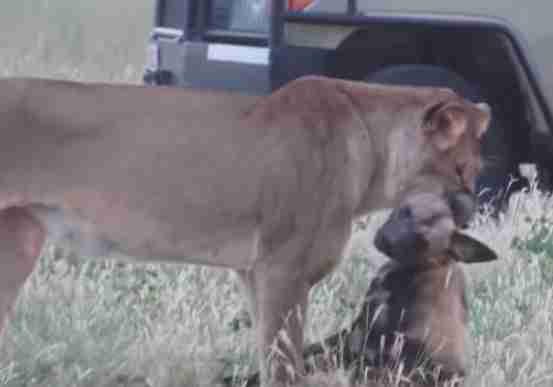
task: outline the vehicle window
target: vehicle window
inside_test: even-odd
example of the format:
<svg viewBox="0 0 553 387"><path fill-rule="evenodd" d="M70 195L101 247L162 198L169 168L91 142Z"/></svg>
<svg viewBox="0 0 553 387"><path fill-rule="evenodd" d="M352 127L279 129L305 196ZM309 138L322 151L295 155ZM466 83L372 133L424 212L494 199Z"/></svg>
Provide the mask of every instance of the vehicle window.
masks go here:
<svg viewBox="0 0 553 387"><path fill-rule="evenodd" d="M187 19L187 14L188 2L181 0L166 0L162 1L160 10L161 14L161 26L163 27L181 29L183 28Z"/></svg>
<svg viewBox="0 0 553 387"><path fill-rule="evenodd" d="M232 8L230 22L230 29L235 30L267 33L269 29L270 0L234 0Z"/></svg>
<svg viewBox="0 0 553 387"><path fill-rule="evenodd" d="M265 34L269 33L270 23L271 2L275 0L212 0L209 8L208 28L212 29L229 30L237 32L252 33L261 33ZM346 12L348 0L279 0L284 2L287 9L292 11L315 12L323 12L342 13Z"/></svg>
<svg viewBox="0 0 553 387"><path fill-rule="evenodd" d="M269 29L270 0L213 0L211 4L209 16L209 28L230 30L238 32L264 33L268 33Z"/></svg>
<svg viewBox="0 0 553 387"><path fill-rule="evenodd" d="M307 10L306 8L313 5L314 1L312 0L287 0L287 6L288 10L293 11L303 11Z"/></svg>
<svg viewBox="0 0 553 387"><path fill-rule="evenodd" d="M271 0L213 0L211 4L210 17L210 28L230 30L240 32L269 33ZM289 10L302 11L310 11L320 1L316 0L281 0ZM348 0L329 0L330 3L335 2L344 3ZM340 8L339 4L338 7L332 5L331 9Z"/></svg>
<svg viewBox="0 0 553 387"><path fill-rule="evenodd" d="M348 0L289 0L289 9L298 10L302 10L305 12L318 12L341 13L345 13L348 8Z"/></svg>

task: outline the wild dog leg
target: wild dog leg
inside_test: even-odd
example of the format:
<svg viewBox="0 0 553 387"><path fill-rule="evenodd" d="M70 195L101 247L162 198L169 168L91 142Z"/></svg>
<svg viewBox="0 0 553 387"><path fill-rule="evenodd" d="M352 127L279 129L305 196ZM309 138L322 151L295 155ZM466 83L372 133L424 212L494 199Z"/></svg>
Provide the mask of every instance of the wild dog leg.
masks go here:
<svg viewBox="0 0 553 387"><path fill-rule="evenodd" d="M46 237L45 229L31 214L28 210L22 207L13 207L0 211L0 330L3 330L4 326L16 299L20 289L33 269L40 253Z"/></svg>

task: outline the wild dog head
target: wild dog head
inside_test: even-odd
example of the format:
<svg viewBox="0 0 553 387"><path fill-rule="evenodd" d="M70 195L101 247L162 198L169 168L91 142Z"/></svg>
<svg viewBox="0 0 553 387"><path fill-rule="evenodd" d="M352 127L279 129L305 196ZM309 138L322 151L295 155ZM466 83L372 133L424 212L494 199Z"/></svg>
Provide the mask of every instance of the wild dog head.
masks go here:
<svg viewBox="0 0 553 387"><path fill-rule="evenodd" d="M460 246L456 242L460 237L457 231L457 224L466 222L466 214L470 214L475 206L472 196L461 192L454 194L445 194L441 196L427 193L420 193L409 196L393 212L381 228L377 231L374 242L376 248L397 262L409 265L424 264L444 256L444 252L449 251L451 256L455 257L455 247ZM492 252L481 257L484 261L489 260Z"/></svg>

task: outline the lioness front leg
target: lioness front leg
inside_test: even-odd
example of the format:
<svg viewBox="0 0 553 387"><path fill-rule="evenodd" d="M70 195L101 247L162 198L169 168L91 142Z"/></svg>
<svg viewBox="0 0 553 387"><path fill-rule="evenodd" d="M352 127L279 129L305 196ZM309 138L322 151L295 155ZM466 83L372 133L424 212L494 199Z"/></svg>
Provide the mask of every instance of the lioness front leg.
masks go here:
<svg viewBox="0 0 553 387"><path fill-rule="evenodd" d="M8 317L18 295L20 289L34 268L40 253L46 237L46 232L42 225L32 215L27 209L14 207L0 211L0 336L4 330Z"/></svg>
<svg viewBox="0 0 553 387"><path fill-rule="evenodd" d="M303 340L303 326L307 309L307 300L310 287L307 281L295 272L293 267L276 270L261 270L256 273L254 285L257 303L256 307L257 315L258 349L262 355L264 360L260 365L262 385L283 386L293 382L304 373L303 362L301 351Z"/></svg>
<svg viewBox="0 0 553 387"><path fill-rule="evenodd" d="M333 269L339 261L345 244L350 234L351 222L344 221L329 227L324 227L313 233L301 233L276 246L268 246L261 242L261 252L268 252L258 262L250 273L249 280L244 284L251 287L249 294L255 307L258 349L265 360L260 363L261 385L282 386L294 383L305 373L303 353L304 331L307 309L309 291L316 283Z"/></svg>

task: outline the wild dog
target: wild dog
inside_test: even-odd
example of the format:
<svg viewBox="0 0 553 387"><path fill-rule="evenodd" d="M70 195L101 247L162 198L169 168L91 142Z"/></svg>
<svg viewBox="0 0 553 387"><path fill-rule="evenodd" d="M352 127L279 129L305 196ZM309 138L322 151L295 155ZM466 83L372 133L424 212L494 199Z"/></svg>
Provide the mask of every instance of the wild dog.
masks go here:
<svg viewBox="0 0 553 387"><path fill-rule="evenodd" d="M438 381L462 380L470 369L471 341L467 326L469 314L466 297L466 282L464 273L458 262L469 263L485 262L497 259L496 253L482 243L456 230L450 204L442 198L427 194L419 194L408 198L376 233L375 245L390 257L391 261L383 265L374 277L365 296L361 311L350 327L329 338L322 344L314 344L306 350L305 356L309 357L327 351L344 367L354 367L357 376L368 368L370 374L377 375L382 372L398 370L401 364L406 375L419 383L434 385ZM388 245L384 236L400 216L408 216L411 220L410 232L414 237L408 236L406 231L395 240L399 247Z"/></svg>
<svg viewBox="0 0 553 387"><path fill-rule="evenodd" d="M381 86L322 77L303 77L267 96L258 97L219 92L127 85L88 84L40 79L0 79L0 252L0 320L4 320L26 278L32 271L47 235L60 245L71 247L90 256L107 256L135 261L155 260L221 266L236 270L241 278L254 316L263 382L281 385L295 379L286 369L292 369L297 376L303 374L303 322L307 307L309 289L339 263L342 250L349 238L353 219L374 209L390 207L415 192L441 193L474 190L474 180L480 169L480 140L491 118L486 104L474 104L446 89ZM273 343L286 359L269 357ZM287 340L277 333L285 328Z"/></svg>

